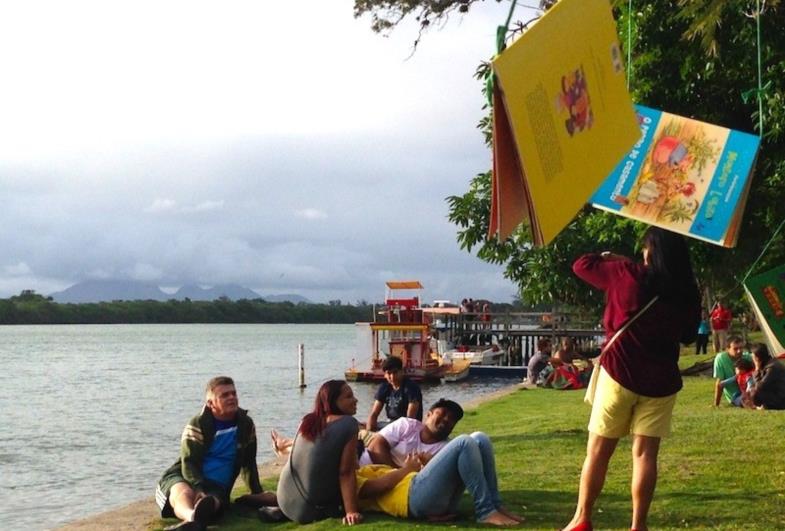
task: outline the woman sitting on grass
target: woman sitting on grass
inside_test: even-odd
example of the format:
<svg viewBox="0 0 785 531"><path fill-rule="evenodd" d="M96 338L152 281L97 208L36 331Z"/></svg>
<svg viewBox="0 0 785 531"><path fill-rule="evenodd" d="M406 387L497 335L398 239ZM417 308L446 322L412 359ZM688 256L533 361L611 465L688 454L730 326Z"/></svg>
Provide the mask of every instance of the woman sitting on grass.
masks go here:
<svg viewBox="0 0 785 531"><path fill-rule="evenodd" d="M498 489L493 448L490 440L484 433L476 432L470 435L460 435L449 443L427 462L427 456L410 454L401 468L397 469L384 465L367 465L357 470L357 482L359 501L362 510L383 512L396 517L426 519L433 521L454 519L458 504L464 490L468 489L474 500L475 516L478 522L498 526L512 526L522 522L522 518L506 510L502 505Z"/></svg>
<svg viewBox="0 0 785 531"><path fill-rule="evenodd" d="M355 472L357 468L357 447L358 425L354 417L357 409L357 401L350 386L343 380L330 380L321 386L315 401L314 410L303 418L291 447L289 458L281 473L277 490L277 497L280 508L288 518L299 523L308 523L318 520L339 515L339 506L342 501L345 512L344 522L350 525L361 522L362 517L358 510Z"/></svg>
<svg viewBox="0 0 785 531"><path fill-rule="evenodd" d="M756 343L751 350L756 370L753 377L753 387L749 394L755 406L762 409L775 409L780 410L785 409L785 368L780 361L771 357L766 344Z"/></svg>

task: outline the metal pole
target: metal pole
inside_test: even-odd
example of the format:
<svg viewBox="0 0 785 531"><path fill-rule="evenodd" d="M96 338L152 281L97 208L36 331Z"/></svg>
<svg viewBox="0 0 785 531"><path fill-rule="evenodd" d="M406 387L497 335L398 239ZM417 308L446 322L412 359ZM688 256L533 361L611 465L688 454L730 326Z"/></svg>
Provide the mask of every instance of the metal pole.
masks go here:
<svg viewBox="0 0 785 531"><path fill-rule="evenodd" d="M306 388L305 378L304 355L304 344L300 343L302 344L298 344L298 356L299 378L299 388L302 389Z"/></svg>

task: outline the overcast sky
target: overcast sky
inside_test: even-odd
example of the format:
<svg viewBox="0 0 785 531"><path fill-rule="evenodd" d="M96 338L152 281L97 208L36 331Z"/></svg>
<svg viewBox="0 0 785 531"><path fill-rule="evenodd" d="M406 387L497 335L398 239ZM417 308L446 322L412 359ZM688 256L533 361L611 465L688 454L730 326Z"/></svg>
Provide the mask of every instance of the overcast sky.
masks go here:
<svg viewBox="0 0 785 531"><path fill-rule="evenodd" d="M427 299L485 298L509 302L516 291L500 270L458 249L444 197L465 192L472 176L490 168L490 154L475 126L482 115L481 84L472 78L476 66L493 54L495 26L503 22L510 3L487 0L465 18L455 16L445 28L426 33L417 52L407 60L417 32L414 22L400 26L388 39L371 32L369 19L354 20L351 0L250 1L148 0L25 0L0 6L0 170L0 298L28 289L49 293L90 278L139 279L167 287L237 283L266 294L297 293L314 300L381 300L384 280L417 279L425 284ZM527 9L519 7L516 18L530 18Z"/></svg>

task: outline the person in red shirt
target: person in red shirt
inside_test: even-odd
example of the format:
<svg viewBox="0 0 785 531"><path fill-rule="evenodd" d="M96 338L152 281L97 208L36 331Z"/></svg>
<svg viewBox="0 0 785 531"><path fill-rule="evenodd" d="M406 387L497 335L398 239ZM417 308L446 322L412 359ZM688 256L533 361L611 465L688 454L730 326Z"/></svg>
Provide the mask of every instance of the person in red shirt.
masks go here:
<svg viewBox="0 0 785 531"><path fill-rule="evenodd" d="M573 518L564 530L590 531L593 506L603 487L610 460L621 437L632 433L632 529L647 529L646 523L657 480L657 461L661 438L668 434L677 392L683 387L678 365L679 343L694 342L700 317L700 297L690 261L688 248L683 236L651 226L643 237L643 264L609 253L583 255L573 265L574 274L606 294L604 325L607 341L629 321L628 326L601 355L598 381L591 414L586 457L582 469L577 506ZM653 300L652 304L634 320L635 315Z"/></svg>
<svg viewBox="0 0 785 531"><path fill-rule="evenodd" d="M732 319L732 314L730 310L722 304L722 300L718 300L711 312L710 317L710 321L712 330L713 346L715 355L720 352L726 347L728 332Z"/></svg>

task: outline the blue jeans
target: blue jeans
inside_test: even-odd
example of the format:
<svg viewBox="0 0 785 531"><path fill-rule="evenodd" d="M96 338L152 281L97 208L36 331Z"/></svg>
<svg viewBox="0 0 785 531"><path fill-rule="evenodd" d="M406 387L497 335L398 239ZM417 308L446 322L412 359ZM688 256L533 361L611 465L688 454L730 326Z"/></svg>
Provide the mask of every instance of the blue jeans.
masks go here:
<svg viewBox="0 0 785 531"><path fill-rule="evenodd" d="M412 479L408 496L409 513L411 517L420 518L455 513L462 494L465 489L469 491L474 500L475 516L478 521L484 520L501 505L497 481L493 449L490 439L483 432L476 432L469 435L461 435L450 442L434 456L428 464Z"/></svg>

